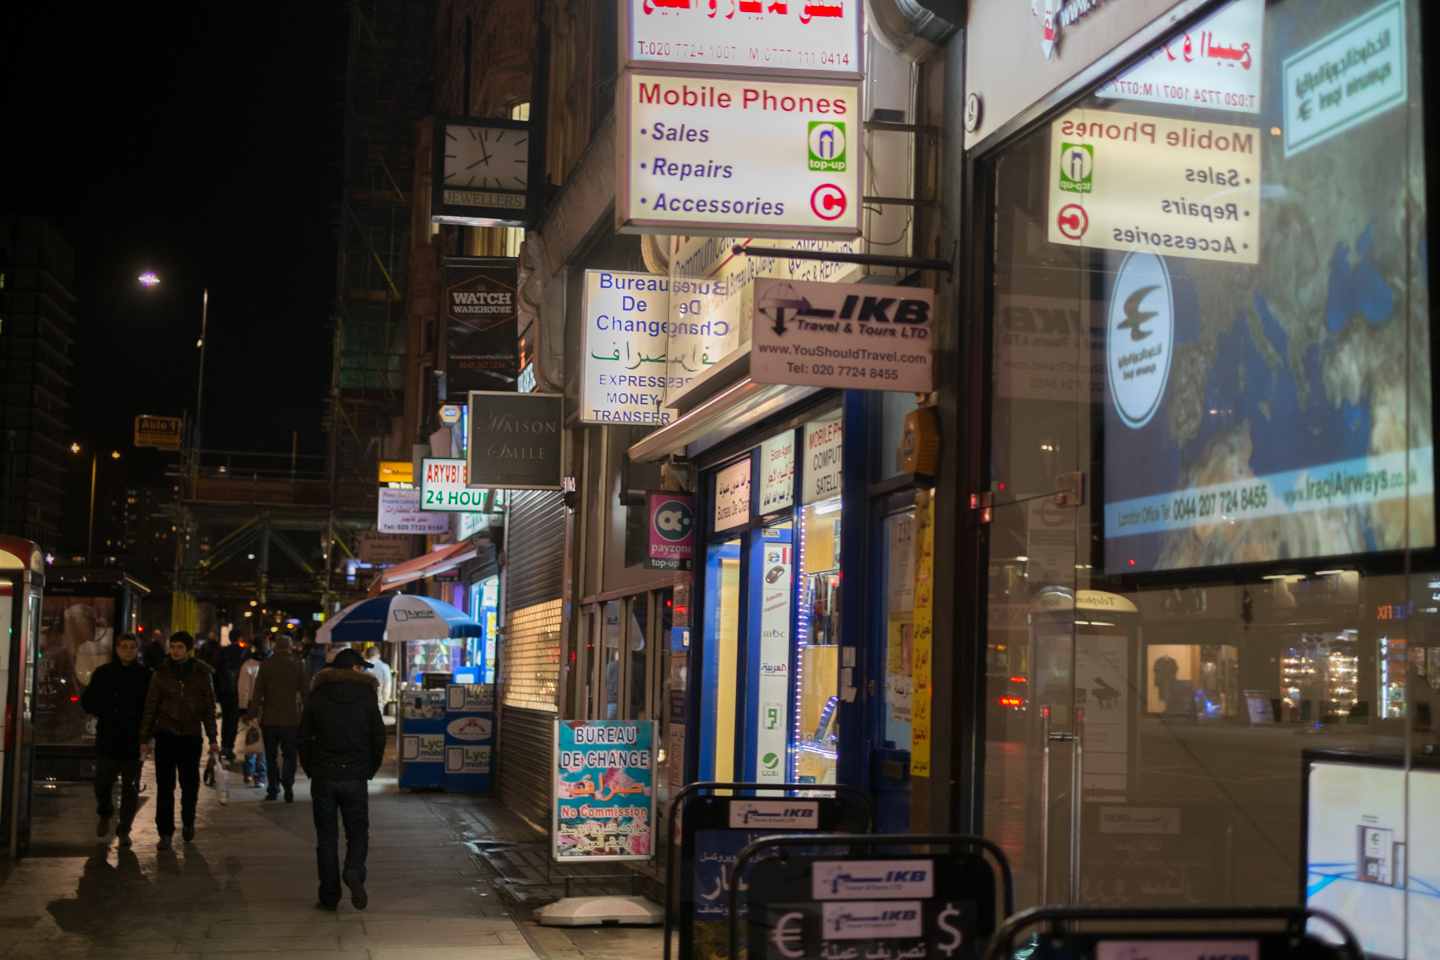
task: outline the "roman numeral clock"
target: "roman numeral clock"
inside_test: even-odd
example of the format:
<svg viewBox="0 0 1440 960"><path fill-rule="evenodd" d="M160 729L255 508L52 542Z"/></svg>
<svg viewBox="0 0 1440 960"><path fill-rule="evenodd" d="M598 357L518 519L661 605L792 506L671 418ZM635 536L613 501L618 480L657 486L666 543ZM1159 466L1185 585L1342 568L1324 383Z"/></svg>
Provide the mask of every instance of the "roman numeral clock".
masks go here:
<svg viewBox="0 0 1440 960"><path fill-rule="evenodd" d="M432 182L432 222L489 227L531 227L537 206L532 186L537 180L531 174L532 166L542 160L534 149L529 121L489 118L436 116L435 121Z"/></svg>

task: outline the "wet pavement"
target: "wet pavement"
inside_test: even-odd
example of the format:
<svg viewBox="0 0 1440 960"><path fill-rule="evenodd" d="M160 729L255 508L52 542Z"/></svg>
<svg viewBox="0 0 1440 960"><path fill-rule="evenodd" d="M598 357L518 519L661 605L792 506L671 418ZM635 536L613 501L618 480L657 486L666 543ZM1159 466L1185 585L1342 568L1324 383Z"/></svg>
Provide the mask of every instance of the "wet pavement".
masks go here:
<svg viewBox="0 0 1440 960"><path fill-rule="evenodd" d="M346 896L335 913L315 909L317 885L308 783L297 779L294 803L262 802L263 790L245 788L234 772L232 801L223 807L202 787L195 842L157 851L151 803L154 787L149 763L131 849L118 848L113 832L103 840L95 837L94 799L88 784L64 784L36 789L32 855L18 863L0 859L0 958L212 957L239 960L264 957L459 960L645 960L661 956L661 933L652 928L541 928L530 919L531 909L558 896L564 885L558 871L543 867L544 837L490 796L399 792L392 762L370 786L369 908L356 911ZM609 863L576 882L576 893L630 893L629 881L603 879L621 872Z"/></svg>

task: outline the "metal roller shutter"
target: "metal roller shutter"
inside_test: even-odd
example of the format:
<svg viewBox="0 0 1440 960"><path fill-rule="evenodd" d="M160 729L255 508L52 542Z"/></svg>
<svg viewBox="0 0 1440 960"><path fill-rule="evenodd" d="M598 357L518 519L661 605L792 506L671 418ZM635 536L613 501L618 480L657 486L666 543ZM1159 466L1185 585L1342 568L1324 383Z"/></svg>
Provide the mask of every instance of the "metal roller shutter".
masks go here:
<svg viewBox="0 0 1440 960"><path fill-rule="evenodd" d="M566 511L561 493L549 491L519 491L511 494L506 519L506 611L515 611L562 597L565 524Z"/></svg>
<svg viewBox="0 0 1440 960"><path fill-rule="evenodd" d="M498 766L499 793L502 802L537 825L548 829L551 817L551 755L553 747L553 724L556 713L508 706L503 709L499 733Z"/></svg>

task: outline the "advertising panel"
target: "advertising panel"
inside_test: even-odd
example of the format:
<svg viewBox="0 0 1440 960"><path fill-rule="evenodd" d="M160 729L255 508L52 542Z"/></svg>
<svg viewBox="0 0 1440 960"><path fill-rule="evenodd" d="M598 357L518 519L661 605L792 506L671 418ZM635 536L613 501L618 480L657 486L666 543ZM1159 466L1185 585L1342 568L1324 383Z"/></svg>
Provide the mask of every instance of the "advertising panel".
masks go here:
<svg viewBox="0 0 1440 960"><path fill-rule="evenodd" d="M382 487L378 491L377 532L393 534L425 534L430 535L447 533L449 529L448 515L424 512L421 507L421 491L416 489L398 489Z"/></svg>
<svg viewBox="0 0 1440 960"><path fill-rule="evenodd" d="M654 815L653 762L654 723L650 721L616 720L557 720L555 728L555 800L552 855L555 859L626 860L651 858Z"/></svg>
<svg viewBox="0 0 1440 960"><path fill-rule="evenodd" d="M560 395L531 393L523 394L472 391L469 395L469 441L467 447L467 472L470 485L508 489L557 490L562 489L561 466L561 437L562 399Z"/></svg>
<svg viewBox="0 0 1440 960"><path fill-rule="evenodd" d="M446 346L445 381L446 400L463 401L469 391L515 391L520 368L517 302L518 261L510 258L481 259L451 258L446 261L444 301Z"/></svg>
<svg viewBox="0 0 1440 960"><path fill-rule="evenodd" d="M469 487L467 483L468 476L465 459L424 458L422 462L421 509L427 511L450 512L488 512L492 506L491 492L484 488Z"/></svg>
<svg viewBox="0 0 1440 960"><path fill-rule="evenodd" d="M391 565L403 562L412 558L414 541L410 535L383 533L376 531L362 531L357 534L359 550L359 558L361 562L377 565Z"/></svg>
<svg viewBox="0 0 1440 960"><path fill-rule="evenodd" d="M586 271L582 312L584 319L581 360L581 422L665 425L676 414L664 404L666 392L671 385L667 354L669 343L669 276L590 269ZM681 374L674 386L681 387L694 377Z"/></svg>
<svg viewBox="0 0 1440 960"><path fill-rule="evenodd" d="M693 544L693 498L690 494L670 493L650 493L649 498L649 557L653 560L688 560L692 558Z"/></svg>
<svg viewBox="0 0 1440 960"><path fill-rule="evenodd" d="M802 494L802 506L839 496L841 492L843 431L842 419L838 413L831 417L806 424L804 435L804 488Z"/></svg>
<svg viewBox="0 0 1440 960"><path fill-rule="evenodd" d="M752 569L758 569L759 577L751 577L759 599L759 660L754 688L756 692L753 725L756 741L754 754L757 760L754 781L784 783L790 765L787 760L789 725L787 711L791 656L791 599L793 591L794 550L790 541L791 531L782 529L765 529L753 542Z"/></svg>
<svg viewBox="0 0 1440 960"><path fill-rule="evenodd" d="M766 279L755 281L750 376L757 383L924 393L933 390L932 337L934 294L929 289Z"/></svg>
<svg viewBox="0 0 1440 960"><path fill-rule="evenodd" d="M796 451L795 434L792 429L765 441L761 446L759 511L762 515L789 508L794 504L795 455Z"/></svg>
<svg viewBox="0 0 1440 960"><path fill-rule="evenodd" d="M714 235L741 233L751 237L826 238L858 236L861 232L863 151L859 82L813 82L707 76L683 76L627 72L620 78L620 123L616 217L620 232Z"/></svg>
<svg viewBox="0 0 1440 960"><path fill-rule="evenodd" d="M134 444L138 447L154 447L164 449L176 449L180 448L184 421L178 417L161 417L141 415L135 418L134 433Z"/></svg>
<svg viewBox="0 0 1440 960"><path fill-rule="evenodd" d="M714 516L714 529L717 532L743 525L750 519L751 481L751 458L747 458L718 472L715 477Z"/></svg>
<svg viewBox="0 0 1440 960"><path fill-rule="evenodd" d="M482 792L489 789L494 735L494 686L490 684L451 684L446 687L445 712L445 789L449 792Z"/></svg>
<svg viewBox="0 0 1440 960"><path fill-rule="evenodd" d="M1150 57L1102 85L1096 92L1097 97L1181 105L1197 108L1259 114L1264 73L1262 68L1264 0L1237 0L1151 52Z"/></svg>
<svg viewBox="0 0 1440 960"><path fill-rule="evenodd" d="M35 741L38 745L92 745L95 741L97 719L87 713L80 701L96 669L111 659L117 614L115 596L67 596L50 593L43 597L40 621L39 657L36 662Z"/></svg>
<svg viewBox="0 0 1440 960"><path fill-rule="evenodd" d="M1262 131L1258 128L1194 122L1119 112L1074 110L1051 123L1051 170L1049 174L1049 241L1057 244L1117 250L1150 249L1161 254L1242 264L1259 263Z"/></svg>
<svg viewBox="0 0 1440 960"><path fill-rule="evenodd" d="M770 0L727 0L723 4L679 2L668 0L626 0L629 62L676 67L732 68L748 71L778 70L811 73L862 74L861 41L862 0L791 0L777 3Z"/></svg>

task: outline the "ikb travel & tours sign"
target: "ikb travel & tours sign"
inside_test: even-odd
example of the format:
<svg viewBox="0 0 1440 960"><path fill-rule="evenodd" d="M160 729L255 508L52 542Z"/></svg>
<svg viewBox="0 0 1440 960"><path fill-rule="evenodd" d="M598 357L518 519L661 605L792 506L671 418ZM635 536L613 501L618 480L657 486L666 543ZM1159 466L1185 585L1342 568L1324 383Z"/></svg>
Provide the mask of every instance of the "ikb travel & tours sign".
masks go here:
<svg viewBox="0 0 1440 960"><path fill-rule="evenodd" d="M924 393L934 389L932 364L934 296L931 289L762 279L755 284L750 377L757 383Z"/></svg>
<svg viewBox="0 0 1440 960"><path fill-rule="evenodd" d="M556 720L554 737L554 798L552 855L555 859L626 860L651 858L654 817L654 723L650 721L615 720Z"/></svg>
<svg viewBox="0 0 1440 960"><path fill-rule="evenodd" d="M859 82L822 82L724 76L681 76L626 71L620 81L620 126L616 217L620 232L828 239L856 237L861 233L862 134Z"/></svg>

